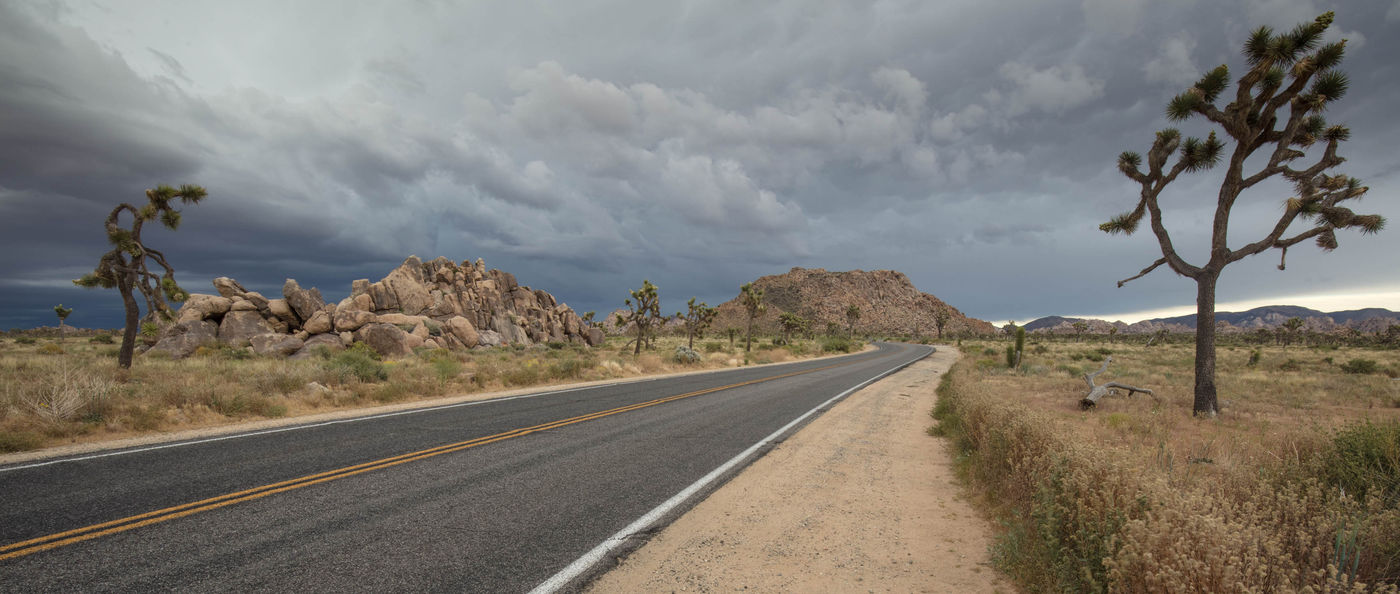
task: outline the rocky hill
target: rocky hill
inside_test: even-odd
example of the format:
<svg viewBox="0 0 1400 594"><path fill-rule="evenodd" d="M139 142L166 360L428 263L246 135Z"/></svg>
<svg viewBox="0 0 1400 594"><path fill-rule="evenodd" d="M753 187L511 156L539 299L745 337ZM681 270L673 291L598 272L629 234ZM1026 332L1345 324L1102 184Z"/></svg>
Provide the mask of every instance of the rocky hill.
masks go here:
<svg viewBox="0 0 1400 594"><path fill-rule="evenodd" d="M861 314L855 326L858 332L878 334L911 334L936 335L935 312L944 307L952 314L944 329L945 334L963 333L980 334L996 332L990 323L965 316L961 312L932 295L918 291L903 273L890 270L832 272L822 269L792 268L788 273L761 277L753 283L763 290L767 311L760 321L766 332L778 331L778 317L783 312L791 312L810 320L813 332L822 332L832 323L843 329L847 327L846 310L851 305L859 306ZM737 297L718 306L719 314L713 326L717 332L731 327L743 328L747 322L744 310Z"/></svg>
<svg viewBox="0 0 1400 594"><path fill-rule="evenodd" d="M486 268L483 261L457 263L442 257L425 263L413 255L377 283L364 279L353 281L350 296L338 303L326 304L318 288L304 289L293 279L287 279L280 298L270 299L242 287L237 281L222 276L212 282L218 294L191 294L179 310L175 324L165 329L151 350L179 358L193 353L198 347L218 344L239 348L248 347L263 355L308 356L317 346L337 350L361 341L384 356L405 356L418 347L461 349L508 344L530 344L549 341L565 341L595 345L603 341L602 331L586 327L572 310L545 291L519 286L511 273Z"/></svg>
<svg viewBox="0 0 1400 594"><path fill-rule="evenodd" d="M1254 331L1258 329L1273 329L1282 326L1288 319L1296 317L1304 321L1304 330L1324 333L1352 329L1365 333L1385 331L1390 325L1400 324L1400 313L1378 308L1333 312L1325 312L1297 306L1265 306L1242 312L1216 312L1216 319L1220 331L1226 333ZM1164 328L1170 332L1194 332L1196 324L1195 314L1181 316L1146 320L1131 324L1093 319L1069 318L1051 315L1025 324L1027 331L1061 334L1074 334L1073 322L1083 321L1089 324L1088 333L1107 333L1110 327L1117 327L1120 333L1152 333Z"/></svg>

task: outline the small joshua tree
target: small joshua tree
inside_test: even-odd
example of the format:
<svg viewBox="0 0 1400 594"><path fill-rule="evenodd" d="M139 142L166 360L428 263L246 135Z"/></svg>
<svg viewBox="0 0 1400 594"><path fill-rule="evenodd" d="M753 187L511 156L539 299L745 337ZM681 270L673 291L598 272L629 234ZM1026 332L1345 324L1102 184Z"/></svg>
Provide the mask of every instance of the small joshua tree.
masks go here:
<svg viewBox="0 0 1400 594"><path fill-rule="evenodd" d="M703 338L703 333L710 325L718 313L717 309L710 307L704 302L696 303L696 298L692 297L687 303L688 309L685 313L678 312L675 316L683 321L687 333L688 347L693 350L693 340L698 337Z"/></svg>
<svg viewBox="0 0 1400 594"><path fill-rule="evenodd" d="M753 329L757 318L765 312L766 306L763 302L764 292L762 288L756 287L751 283L742 284L740 298L747 315L746 352L751 351Z"/></svg>
<svg viewBox="0 0 1400 594"><path fill-rule="evenodd" d="M62 342L64 338L65 322L66 318L73 312L73 308L65 308L61 303L53 308L60 322L59 329L59 334L60 342Z"/></svg>
<svg viewBox="0 0 1400 594"><path fill-rule="evenodd" d="M1219 163L1227 147L1212 130L1206 139L1185 138L1173 128L1158 132L1146 157L1147 172L1142 171L1143 157L1133 152L1123 152L1118 159L1119 170L1142 187L1136 207L1099 226L1106 233L1132 234L1146 215L1163 256L1137 274L1118 283L1119 287L1164 265L1197 283L1196 355L1193 415L1214 416L1218 410L1215 377L1215 298L1218 279L1225 266L1275 247L1281 251L1280 269L1284 268L1287 248L1310 239L1327 252L1337 247L1336 231L1353 228L1365 234L1379 232L1385 224L1381 215L1359 215L1341 204L1362 197L1368 190L1353 176L1326 173L1345 162L1337 153L1340 143L1349 139L1351 131L1345 126L1326 123L1322 111L1346 94L1350 79L1337 68L1344 54L1346 40L1322 45L1322 35L1335 18L1331 11L1280 34L1265 26L1252 31L1243 49L1249 68L1237 82L1231 102L1219 108L1215 101L1229 89L1230 75L1227 65L1218 66L1169 102L1165 114L1174 121L1199 116L1220 127L1234 143L1219 190L1210 242L1209 259L1203 264L1191 264L1178 254L1164 223L1158 196L1180 174L1207 170ZM1269 232L1254 242L1232 248L1228 246L1230 216L1237 199L1246 190L1277 175L1293 183L1295 195L1283 202L1283 212ZM1289 227L1300 217L1312 226L1289 236ZM1316 147L1322 151L1311 164L1294 165ZM1246 173L1246 164L1258 168Z"/></svg>
<svg viewBox="0 0 1400 594"><path fill-rule="evenodd" d="M854 336L854 329L855 323L861 318L861 311L859 306L852 304L846 310L845 314L848 324L848 334L853 340Z"/></svg>
<svg viewBox="0 0 1400 594"><path fill-rule="evenodd" d="M660 321L658 288L648 280L644 280L643 286L639 289L629 291L631 297L624 301L630 311L625 314L617 314L616 322L619 327L624 327L628 324L634 324L637 334L634 355L639 354L644 343L648 341L650 327L655 323Z"/></svg>
<svg viewBox="0 0 1400 594"><path fill-rule="evenodd" d="M1088 330L1088 323L1081 320L1073 323L1072 326L1075 332L1076 339L1076 343L1080 342L1083 334Z"/></svg>
<svg viewBox="0 0 1400 594"><path fill-rule="evenodd" d="M790 344L790 338L792 333L801 331L807 326L807 320L796 314L789 312L782 312L779 317L779 321L783 332L783 340L784 344Z"/></svg>
<svg viewBox="0 0 1400 594"><path fill-rule="evenodd" d="M74 281L76 285L84 287L117 288L125 305L125 328L117 362L121 368L131 368L136 338L141 326L141 316L135 294L138 290L146 301L147 317L153 321L158 318L170 319L173 315L167 301L182 302L189 296L175 281L174 272L163 253L145 246L141 237L144 223L158 218L167 229L176 230L181 222L181 213L171 203L177 199L184 204L196 204L208 194L202 186L183 185L178 188L162 185L145 193L148 203L139 208L129 203L118 204L105 220L105 231L113 249L102 255L94 272ZM119 220L124 212L133 218L130 228L123 228ZM153 261L164 270L159 276L148 269L148 260Z"/></svg>
<svg viewBox="0 0 1400 594"><path fill-rule="evenodd" d="M1286 347L1292 344L1298 335L1301 328L1304 324L1303 320L1298 317L1291 317L1283 323L1282 328L1286 330L1284 345Z"/></svg>
<svg viewBox="0 0 1400 594"><path fill-rule="evenodd" d="M951 318L951 314L947 307L939 307L934 314L934 321L937 332L937 338L941 341L944 329L948 322Z"/></svg>

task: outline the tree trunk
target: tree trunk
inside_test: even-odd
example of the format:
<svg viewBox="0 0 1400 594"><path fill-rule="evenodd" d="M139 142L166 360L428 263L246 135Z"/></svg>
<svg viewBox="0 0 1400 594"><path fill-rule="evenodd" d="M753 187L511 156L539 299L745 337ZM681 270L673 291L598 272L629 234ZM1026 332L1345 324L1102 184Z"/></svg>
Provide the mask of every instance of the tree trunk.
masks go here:
<svg viewBox="0 0 1400 594"><path fill-rule="evenodd" d="M1218 410L1215 379L1216 363L1215 336L1216 331L1215 318L1215 291L1219 272L1206 269L1196 280L1198 289L1196 325L1195 380L1193 410L1193 415L1214 417Z"/></svg>
<svg viewBox="0 0 1400 594"><path fill-rule="evenodd" d="M134 347L140 324L138 303L135 299L132 291L134 280L132 274L124 273L118 280L117 285L125 306L125 326L122 343L119 352L118 364L120 368L128 369L133 365Z"/></svg>
<svg viewBox="0 0 1400 594"><path fill-rule="evenodd" d="M687 328L688 348L693 350L694 332L689 328Z"/></svg>
<svg viewBox="0 0 1400 594"><path fill-rule="evenodd" d="M752 339L752 334L754 323L754 319L750 318L747 328L746 337L746 346L745 351L750 353L751 349Z"/></svg>
<svg viewBox="0 0 1400 594"><path fill-rule="evenodd" d="M640 319L633 322L637 324L638 336L634 350L634 355L639 355L645 335L645 329Z"/></svg>

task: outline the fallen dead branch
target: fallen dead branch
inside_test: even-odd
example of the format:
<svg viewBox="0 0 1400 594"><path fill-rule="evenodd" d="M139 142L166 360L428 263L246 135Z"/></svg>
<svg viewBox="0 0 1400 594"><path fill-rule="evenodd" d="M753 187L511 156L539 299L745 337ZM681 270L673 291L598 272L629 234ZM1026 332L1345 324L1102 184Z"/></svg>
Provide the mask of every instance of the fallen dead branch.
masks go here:
<svg viewBox="0 0 1400 594"><path fill-rule="evenodd" d="M1117 389L1126 390L1130 396L1135 393L1144 393L1158 400L1152 390L1140 388L1111 381L1101 385L1094 384L1094 378L1106 371L1113 358L1108 355L1099 370L1091 373L1086 373L1084 377L1090 391L1080 402L1081 410L1087 410L1095 407L1100 399L1106 395L1117 394Z"/></svg>

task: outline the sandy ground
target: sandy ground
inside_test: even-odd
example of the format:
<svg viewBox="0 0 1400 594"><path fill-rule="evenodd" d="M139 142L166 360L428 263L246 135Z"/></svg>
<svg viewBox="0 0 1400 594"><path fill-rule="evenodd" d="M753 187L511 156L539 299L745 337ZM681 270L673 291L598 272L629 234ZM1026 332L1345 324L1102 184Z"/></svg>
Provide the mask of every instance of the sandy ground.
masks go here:
<svg viewBox="0 0 1400 594"><path fill-rule="evenodd" d="M932 356L847 398L735 477L591 585L589 593L628 592L1015 592L1010 583L989 565L989 524L969 505L955 479L946 441L927 435L938 380L958 356L953 348L942 348Z"/></svg>

